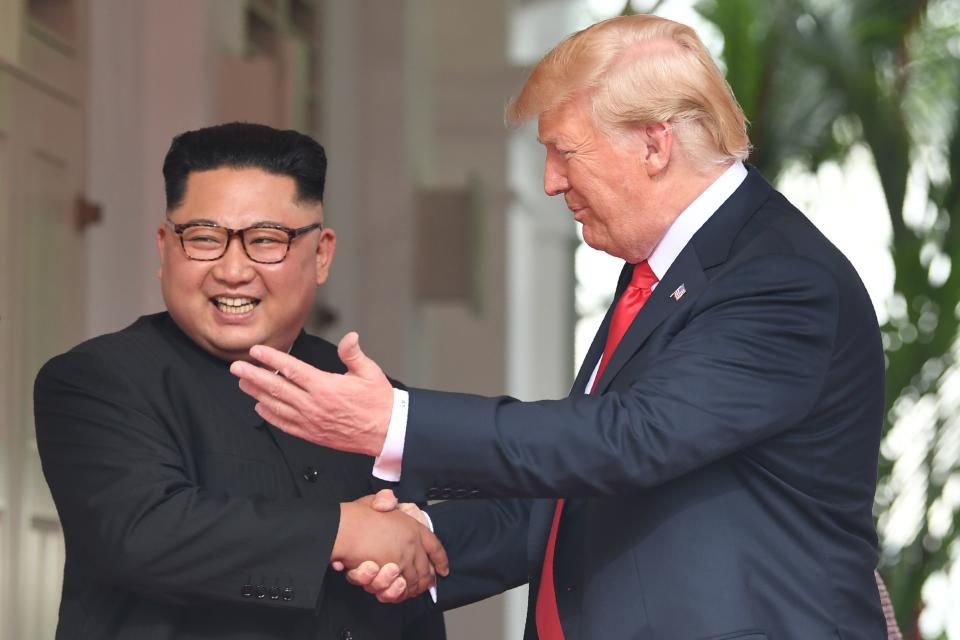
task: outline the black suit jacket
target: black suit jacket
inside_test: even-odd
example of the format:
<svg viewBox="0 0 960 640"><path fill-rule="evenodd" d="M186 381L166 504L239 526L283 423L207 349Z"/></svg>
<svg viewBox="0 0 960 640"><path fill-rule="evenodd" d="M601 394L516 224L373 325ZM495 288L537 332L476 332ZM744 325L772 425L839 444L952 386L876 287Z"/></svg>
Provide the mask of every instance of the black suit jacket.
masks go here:
<svg viewBox="0 0 960 640"><path fill-rule="evenodd" d="M426 496L522 497L528 500L450 501L432 510L436 529L451 555L451 577L440 584L441 603L451 607L527 580L532 584L527 637L536 637L531 616L555 500L529 500L567 496L555 563L557 602L567 640L604 638L658 640L728 639L884 639L885 629L873 576L877 555L872 513L883 406L883 353L873 307L853 267L805 218L752 169L745 181L683 249L623 338L592 396L584 395L587 380L603 349L610 313L599 331L568 399L532 402L412 390L400 492L405 499ZM618 296L629 279L630 266L622 272Z"/></svg>
<svg viewBox="0 0 960 640"><path fill-rule="evenodd" d="M400 639L403 625L428 607L421 598L404 607L383 605L327 567L339 524L339 504L378 490L371 474L372 458L322 448L288 436L262 420L253 410L255 402L241 391L227 364L198 347L164 313L142 318L123 331L93 339L45 364L34 387L37 436L43 468L62 522L66 544L66 563L57 639L145 639L171 638L290 639ZM333 345L301 332L291 353L321 369L343 371ZM406 638L443 638L442 618L435 614L410 625Z"/></svg>

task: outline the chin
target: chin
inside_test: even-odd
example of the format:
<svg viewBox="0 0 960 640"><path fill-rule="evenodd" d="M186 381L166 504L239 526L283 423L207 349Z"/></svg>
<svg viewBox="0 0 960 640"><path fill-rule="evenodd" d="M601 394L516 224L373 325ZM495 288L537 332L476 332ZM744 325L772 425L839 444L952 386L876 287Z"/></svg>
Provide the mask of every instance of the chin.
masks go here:
<svg viewBox="0 0 960 640"><path fill-rule="evenodd" d="M585 243L586 244L593 249L613 255L616 255L611 252L609 243L600 240L584 232L583 238Z"/></svg>
<svg viewBox="0 0 960 640"><path fill-rule="evenodd" d="M265 339L260 339L250 335L242 336L226 336L220 335L212 337L206 341L212 353L222 359L233 360L250 358L249 353L250 348L257 344L265 343Z"/></svg>
<svg viewBox="0 0 960 640"><path fill-rule="evenodd" d="M257 343L239 345L231 344L227 345L212 343L208 349L213 355L225 361L244 360L250 361L249 349Z"/></svg>

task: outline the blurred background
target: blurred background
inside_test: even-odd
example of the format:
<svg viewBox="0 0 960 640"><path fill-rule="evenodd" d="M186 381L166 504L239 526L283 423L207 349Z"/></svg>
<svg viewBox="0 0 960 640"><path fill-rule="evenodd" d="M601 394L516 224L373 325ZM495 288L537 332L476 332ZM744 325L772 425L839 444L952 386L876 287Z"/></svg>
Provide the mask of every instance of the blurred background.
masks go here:
<svg viewBox="0 0 960 640"><path fill-rule="evenodd" d="M330 281L319 294L310 329L336 341L347 329L358 329L367 352L407 384L533 399L562 396L611 296L620 264L582 245L567 209L541 193L542 154L532 128L507 131L502 110L533 62L565 35L600 19L626 12L651 12L695 25L721 64L751 123L752 161L850 257L868 286L882 326L887 357L887 412L876 511L885 576L906 638L960 638L960 373L957 369L960 275L951 270L960 248L960 0L30 0L0 0L0 640L52 639L59 596L64 543L39 467L32 426L32 381L41 363L85 338L124 327L138 316L161 309L154 234L164 215L161 160L175 133L223 121L246 120L302 130L324 143L330 156L325 219L338 233L338 250ZM451 640L520 640L526 595L520 590L446 615Z"/></svg>

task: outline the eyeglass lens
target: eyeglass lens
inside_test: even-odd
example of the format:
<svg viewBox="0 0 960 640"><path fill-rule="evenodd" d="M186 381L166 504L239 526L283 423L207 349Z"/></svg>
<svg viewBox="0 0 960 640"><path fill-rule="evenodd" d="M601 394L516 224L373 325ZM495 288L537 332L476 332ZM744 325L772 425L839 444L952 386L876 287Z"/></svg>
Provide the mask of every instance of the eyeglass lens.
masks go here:
<svg viewBox="0 0 960 640"><path fill-rule="evenodd" d="M285 257L289 244L289 236L285 231L271 228L248 228L241 235L247 255L253 260L260 262L279 262ZM199 260L215 260L225 253L229 239L229 233L224 228L199 226L184 229L182 233L183 245L188 257Z"/></svg>

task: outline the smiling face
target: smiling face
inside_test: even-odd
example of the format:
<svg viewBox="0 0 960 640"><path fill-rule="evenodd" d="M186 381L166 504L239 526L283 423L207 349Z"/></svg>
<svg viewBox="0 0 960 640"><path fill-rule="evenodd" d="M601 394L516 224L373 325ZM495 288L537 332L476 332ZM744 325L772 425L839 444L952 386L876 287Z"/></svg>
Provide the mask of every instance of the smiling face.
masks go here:
<svg viewBox="0 0 960 640"><path fill-rule="evenodd" d="M224 256L215 261L197 261L187 258L176 233L164 223L157 231L157 243L161 260L160 277L163 296L169 313L180 328L203 349L224 360L249 359L248 349L257 344L265 344L281 350L289 349L304 324L312 306L317 287L325 282L335 250L335 235L332 230L312 231L294 239L284 260L275 264L259 264L247 258L239 237L232 238ZM169 221L180 224L203 221L234 229L244 229L262 221L293 228L298 228L322 221L322 205L317 202L298 202L295 183L292 177L275 175L253 168L220 168L191 173L187 179L185 196L180 206L168 212Z"/></svg>
<svg viewBox="0 0 960 640"><path fill-rule="evenodd" d="M677 216L678 211L664 205L664 186L659 179L669 160L670 145L660 138L662 127L650 134L654 127L634 132L617 133L616 143L594 125L588 96L582 95L541 114L539 121L539 139L546 149L544 189L548 195L563 195L576 220L583 225L583 238L589 246L634 263L648 257Z"/></svg>

